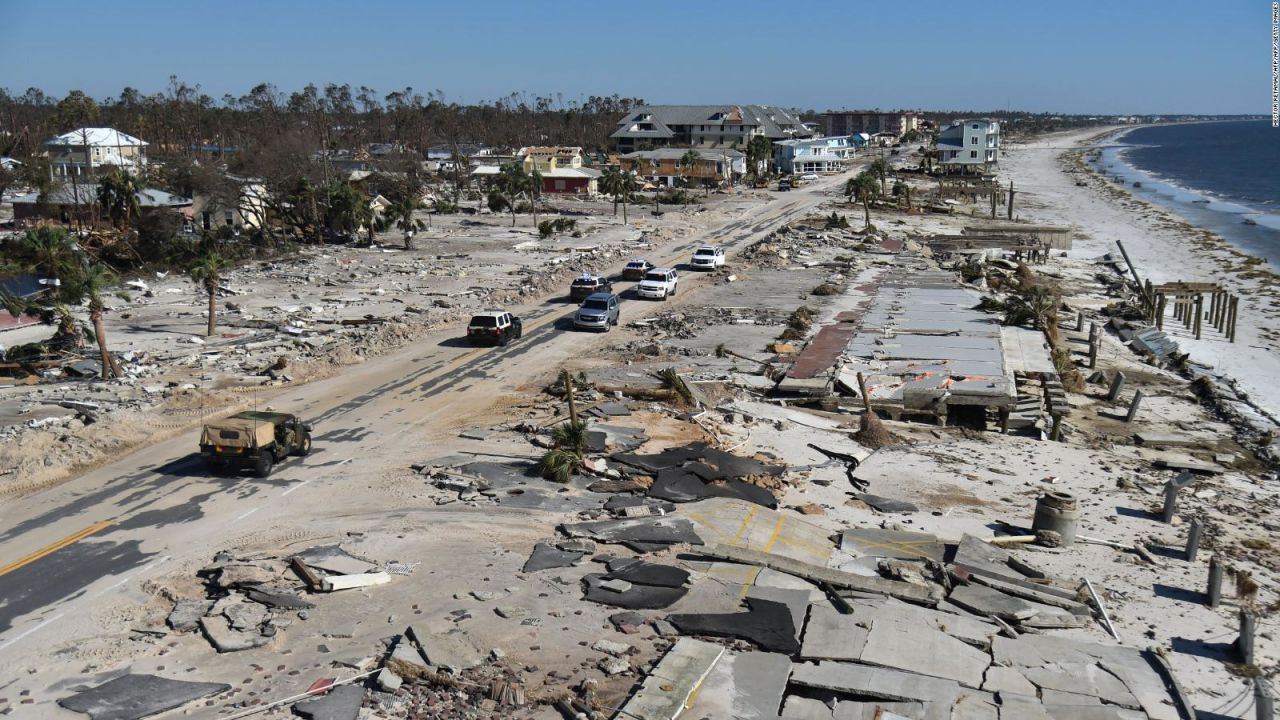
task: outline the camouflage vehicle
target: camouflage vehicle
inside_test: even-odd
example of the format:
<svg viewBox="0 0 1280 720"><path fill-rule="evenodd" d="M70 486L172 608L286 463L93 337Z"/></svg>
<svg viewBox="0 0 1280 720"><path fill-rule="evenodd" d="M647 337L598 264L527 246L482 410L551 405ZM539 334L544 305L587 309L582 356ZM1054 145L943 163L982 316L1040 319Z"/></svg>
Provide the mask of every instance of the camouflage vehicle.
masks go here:
<svg viewBox="0 0 1280 720"><path fill-rule="evenodd" d="M311 426L295 415L270 411L245 411L223 419L205 423L200 442L200 451L212 473L236 473L250 467L257 477L264 478L269 476L275 464L291 455L306 456L312 449Z"/></svg>

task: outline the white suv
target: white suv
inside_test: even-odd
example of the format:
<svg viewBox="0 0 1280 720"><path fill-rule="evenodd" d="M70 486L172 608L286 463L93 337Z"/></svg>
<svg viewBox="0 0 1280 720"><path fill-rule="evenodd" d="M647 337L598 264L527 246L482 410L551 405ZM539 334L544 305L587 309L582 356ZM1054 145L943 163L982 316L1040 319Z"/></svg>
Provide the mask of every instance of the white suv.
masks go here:
<svg viewBox="0 0 1280 720"><path fill-rule="evenodd" d="M678 273L675 269L667 268L652 268L645 275L635 290L640 298L659 299L665 299L676 294L678 283Z"/></svg>
<svg viewBox="0 0 1280 720"><path fill-rule="evenodd" d="M692 257L690 265L692 269L699 270L712 270L726 265L726 260L723 248L712 246L703 246L696 249Z"/></svg>

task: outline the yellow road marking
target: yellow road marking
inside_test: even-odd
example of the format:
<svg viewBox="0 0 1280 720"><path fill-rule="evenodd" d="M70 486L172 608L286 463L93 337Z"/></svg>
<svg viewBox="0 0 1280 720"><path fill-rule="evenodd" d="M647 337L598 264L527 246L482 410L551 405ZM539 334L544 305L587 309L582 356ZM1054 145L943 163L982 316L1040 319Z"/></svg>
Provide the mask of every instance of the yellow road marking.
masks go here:
<svg viewBox="0 0 1280 720"><path fill-rule="evenodd" d="M780 515L773 531L771 534L769 539L763 549L766 552L770 552L778 538L785 521L785 516Z"/></svg>
<svg viewBox="0 0 1280 720"><path fill-rule="evenodd" d="M82 539L113 525L113 521L102 521L90 526L16 561L0 568L0 577L21 568L77 542Z"/></svg>

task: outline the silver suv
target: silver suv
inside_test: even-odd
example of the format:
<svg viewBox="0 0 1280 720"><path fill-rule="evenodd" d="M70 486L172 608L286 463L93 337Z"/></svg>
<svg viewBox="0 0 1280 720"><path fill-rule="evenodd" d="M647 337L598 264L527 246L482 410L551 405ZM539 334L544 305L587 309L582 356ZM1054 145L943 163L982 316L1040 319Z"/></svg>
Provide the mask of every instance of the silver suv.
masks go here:
<svg viewBox="0 0 1280 720"><path fill-rule="evenodd" d="M618 324L620 311L618 295L609 293L595 293L586 298L574 315L574 325L576 329L598 330L606 332L613 326Z"/></svg>

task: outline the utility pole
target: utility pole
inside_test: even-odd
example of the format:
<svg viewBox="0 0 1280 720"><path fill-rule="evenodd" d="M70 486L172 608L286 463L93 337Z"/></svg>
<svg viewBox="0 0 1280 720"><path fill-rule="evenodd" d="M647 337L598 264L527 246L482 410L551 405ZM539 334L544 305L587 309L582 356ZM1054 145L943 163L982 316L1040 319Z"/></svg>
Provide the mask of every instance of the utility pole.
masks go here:
<svg viewBox="0 0 1280 720"><path fill-rule="evenodd" d="M1013 218L1014 198L1015 194L1013 181L1011 180L1009 185L1008 198L1007 219L1012 220Z"/></svg>

